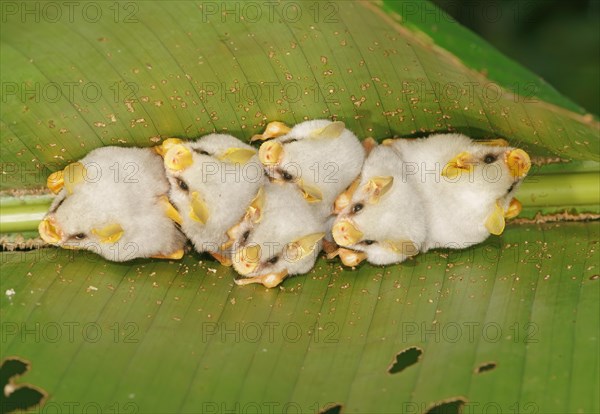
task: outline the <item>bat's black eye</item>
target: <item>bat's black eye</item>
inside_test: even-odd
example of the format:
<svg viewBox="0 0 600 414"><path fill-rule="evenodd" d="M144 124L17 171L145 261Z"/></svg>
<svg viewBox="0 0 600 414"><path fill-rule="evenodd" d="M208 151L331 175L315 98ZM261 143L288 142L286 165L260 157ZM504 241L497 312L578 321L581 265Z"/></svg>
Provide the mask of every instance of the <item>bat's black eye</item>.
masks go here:
<svg viewBox="0 0 600 414"><path fill-rule="evenodd" d="M77 240L82 240L86 238L87 237L85 233L79 233L72 236Z"/></svg>
<svg viewBox="0 0 600 414"><path fill-rule="evenodd" d="M248 230L244 232L242 236L242 240L243 242L247 241L247 238L248 240L250 234L250 230Z"/></svg>
<svg viewBox="0 0 600 414"><path fill-rule="evenodd" d="M285 181L289 181L293 180L293 176L289 173L286 171L282 171L282 176Z"/></svg>
<svg viewBox="0 0 600 414"><path fill-rule="evenodd" d="M377 242L373 240L365 240L361 242L363 243L361 244L369 245L371 245Z"/></svg>
<svg viewBox="0 0 600 414"><path fill-rule="evenodd" d="M176 181L179 188L184 191L188 191L189 189L188 185L182 180L178 178L177 177Z"/></svg>
<svg viewBox="0 0 600 414"><path fill-rule="evenodd" d="M488 154L484 157L484 161L486 164L490 164L496 161L497 160L497 156L493 154Z"/></svg>
<svg viewBox="0 0 600 414"><path fill-rule="evenodd" d="M201 155L210 155L207 151L203 150L196 148L198 149L194 149L194 153L195 152Z"/></svg>
<svg viewBox="0 0 600 414"><path fill-rule="evenodd" d="M357 203L352 207L352 211L353 213L357 213L363 209L364 207L365 206L361 203Z"/></svg>
<svg viewBox="0 0 600 414"><path fill-rule="evenodd" d="M271 258L267 261L269 264L276 264L278 262L279 258L278 256L275 256Z"/></svg>

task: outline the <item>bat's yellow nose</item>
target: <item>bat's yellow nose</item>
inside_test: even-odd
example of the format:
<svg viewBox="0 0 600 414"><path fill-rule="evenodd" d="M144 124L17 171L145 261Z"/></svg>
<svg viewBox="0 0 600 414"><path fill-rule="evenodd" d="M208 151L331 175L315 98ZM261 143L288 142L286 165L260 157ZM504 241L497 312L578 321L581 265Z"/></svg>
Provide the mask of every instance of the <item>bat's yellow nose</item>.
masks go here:
<svg viewBox="0 0 600 414"><path fill-rule="evenodd" d="M178 171L184 170L190 166L193 162L192 154L189 149L184 146L180 144L176 144L171 146L166 152L164 156L164 161L165 167L171 170Z"/></svg>
<svg viewBox="0 0 600 414"><path fill-rule="evenodd" d="M242 275L246 275L250 274L256 270L259 264L261 249L259 245L251 245L243 248L235 252L233 259L234 268Z"/></svg>
<svg viewBox="0 0 600 414"><path fill-rule="evenodd" d="M515 178L519 178L523 177L527 174L531 167L531 161L529 156L524 150L520 149L515 149L506 153L505 158L506 163L509 169L511 175Z"/></svg>
<svg viewBox="0 0 600 414"><path fill-rule="evenodd" d="M333 237L337 244L347 247L355 244L363 238L363 233L356 228L353 224L346 220L342 220L333 226L332 233Z"/></svg>
<svg viewBox="0 0 600 414"><path fill-rule="evenodd" d="M38 230L40 235L45 242L52 244L58 244L62 239L62 232L52 217L46 217L39 223Z"/></svg>
<svg viewBox="0 0 600 414"><path fill-rule="evenodd" d="M269 141L262 144L259 149L259 159L263 165L274 165L278 164L283 154L283 148L282 144L276 141Z"/></svg>

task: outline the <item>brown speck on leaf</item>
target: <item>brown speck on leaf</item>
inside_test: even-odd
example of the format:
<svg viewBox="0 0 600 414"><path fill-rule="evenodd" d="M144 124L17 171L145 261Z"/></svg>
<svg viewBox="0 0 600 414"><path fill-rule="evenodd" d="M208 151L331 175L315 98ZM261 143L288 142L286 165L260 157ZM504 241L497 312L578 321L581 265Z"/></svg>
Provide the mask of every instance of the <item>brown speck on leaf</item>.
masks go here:
<svg viewBox="0 0 600 414"><path fill-rule="evenodd" d="M108 40L108 39L104 37L101 37L97 39L97 41L102 42L107 42Z"/></svg>

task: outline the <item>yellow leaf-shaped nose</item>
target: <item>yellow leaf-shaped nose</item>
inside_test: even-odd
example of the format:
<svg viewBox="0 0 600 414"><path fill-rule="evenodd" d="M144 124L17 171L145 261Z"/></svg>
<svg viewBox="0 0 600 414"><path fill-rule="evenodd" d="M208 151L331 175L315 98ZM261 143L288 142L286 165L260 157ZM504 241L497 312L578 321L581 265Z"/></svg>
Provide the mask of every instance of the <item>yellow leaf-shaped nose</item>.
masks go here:
<svg viewBox="0 0 600 414"><path fill-rule="evenodd" d="M112 223L107 225L100 229L92 229L92 233L99 237L101 243L114 243L118 241L122 236L124 232L123 228L117 223Z"/></svg>
<svg viewBox="0 0 600 414"><path fill-rule="evenodd" d="M282 144L276 141L270 141L262 144L259 150L259 159L263 165L274 165L278 164L283 154L283 148Z"/></svg>
<svg viewBox="0 0 600 414"><path fill-rule="evenodd" d="M185 169L189 167L193 162L192 154L190 150L183 145L179 144L175 144L170 147L166 152L164 156L164 161L165 167L171 170L176 171L180 171Z"/></svg>
<svg viewBox="0 0 600 414"><path fill-rule="evenodd" d="M472 155L468 152L462 152L455 157L446 164L443 169L441 175L448 178L453 179L466 172L471 173L474 167L474 160Z"/></svg>
<svg viewBox="0 0 600 414"><path fill-rule="evenodd" d="M515 149L505 154L505 160L511 175L515 178L519 178L523 177L527 174L531 167L531 161L529 156L524 150L520 149Z"/></svg>
<svg viewBox="0 0 600 414"><path fill-rule="evenodd" d="M515 198L513 198L510 202L508 209L504 212L504 216L505 218L510 219L515 217L519 215L522 209L522 205L520 201Z"/></svg>
<svg viewBox="0 0 600 414"><path fill-rule="evenodd" d="M38 230L43 240L48 243L53 244L57 244L61 241L62 237L62 232L56 223L54 219L50 217L47 217L42 220L38 226Z"/></svg>
<svg viewBox="0 0 600 414"><path fill-rule="evenodd" d="M164 157L167 152L171 147L175 145L180 144L183 142L181 139L175 138L169 138L164 140L161 144L154 147L153 148L155 152L163 157Z"/></svg>
<svg viewBox="0 0 600 414"><path fill-rule="evenodd" d="M498 202L497 202L491 214L489 215L484 224L486 228L491 234L498 235L502 234L504 230L505 226L505 222L504 211Z"/></svg>
<svg viewBox="0 0 600 414"><path fill-rule="evenodd" d="M273 121L268 124L263 134L258 134L253 136L250 141L253 142L259 140L267 140L272 138L276 138L283 135L287 134L290 130L288 126L281 122L277 121Z"/></svg>
<svg viewBox="0 0 600 414"><path fill-rule="evenodd" d="M54 194L58 194L60 192L64 185L64 173L62 169L51 174L47 179L47 186Z"/></svg>
<svg viewBox="0 0 600 414"><path fill-rule="evenodd" d="M348 247L353 245L363 238L363 233L357 229L353 224L346 220L342 220L334 225L332 231L333 237L337 244Z"/></svg>
<svg viewBox="0 0 600 414"><path fill-rule="evenodd" d="M192 192L191 197L191 205L189 215L190 218L205 225L208 220L209 216L209 212L208 207L198 192Z"/></svg>
<svg viewBox="0 0 600 414"><path fill-rule="evenodd" d="M259 264L261 252L261 249L259 245L252 245L243 248L236 251L233 258L234 268L242 275L247 275L255 271Z"/></svg>

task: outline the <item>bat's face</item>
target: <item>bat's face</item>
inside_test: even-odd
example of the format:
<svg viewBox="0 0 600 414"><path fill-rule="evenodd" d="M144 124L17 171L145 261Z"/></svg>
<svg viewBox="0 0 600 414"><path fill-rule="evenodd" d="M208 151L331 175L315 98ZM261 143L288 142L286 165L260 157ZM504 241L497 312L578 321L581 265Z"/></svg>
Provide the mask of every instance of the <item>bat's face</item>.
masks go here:
<svg viewBox="0 0 600 414"><path fill-rule="evenodd" d="M51 175L48 180L49 187L58 194L38 228L41 236L48 243L69 249L84 249L92 251L112 261L125 261L139 257L182 258L184 239L175 224L178 215L169 202L166 196L159 196L148 192L136 177L129 181L115 180L113 173L108 167L124 159L120 160L111 159L111 164L103 163L99 160L86 164L79 162L71 164L64 169ZM166 180L162 177L164 190L167 189ZM160 177L152 179L159 184Z"/></svg>
<svg viewBox="0 0 600 414"><path fill-rule="evenodd" d="M336 209L339 213L334 222L332 232L335 242L343 248L338 251L343 263L353 267L365 259L371 263L381 265L402 262L408 257L416 255L419 251L420 245L424 237L424 227L418 211L411 211L412 207L402 207L402 197L414 197L408 185L391 176L370 176L357 181L336 200Z"/></svg>
<svg viewBox="0 0 600 414"><path fill-rule="evenodd" d="M267 174L275 182L293 183L301 192L307 201L315 203L321 202L330 206L333 202L334 198L354 180L359 173L365 156L364 150L355 135L345 127L343 122L333 122L326 120L314 120L298 124L282 136L262 144L259 151L259 157L264 166Z"/></svg>
<svg viewBox="0 0 600 414"><path fill-rule="evenodd" d="M182 216L182 229L194 243L197 251L221 252L221 246L227 239L226 230L239 221L248 205L257 192L264 180L264 171L258 160L256 150L231 136L220 134L212 134L193 142L185 142L178 140L172 140L163 144L164 162L171 186L170 197Z"/></svg>
<svg viewBox="0 0 600 414"><path fill-rule="evenodd" d="M275 287L288 275L306 273L313 267L321 247L321 241L325 234L325 224L315 216L314 212L298 192L289 186L267 183L248 208L243 220L228 231L234 268L243 277L236 280L238 284L260 283L268 287Z"/></svg>
<svg viewBox="0 0 600 414"><path fill-rule="evenodd" d="M492 234L501 234L505 225L505 218L512 218L520 212L520 204L513 196L530 169L531 163L529 155L521 149L510 147L502 140L494 140L485 144L473 142L463 151L446 160L442 169L441 179L447 181L446 190L452 193L447 196L460 199L462 193L467 191L475 197L481 200L490 200L492 204L491 209L485 220L484 226ZM472 207L465 205L467 209Z"/></svg>

